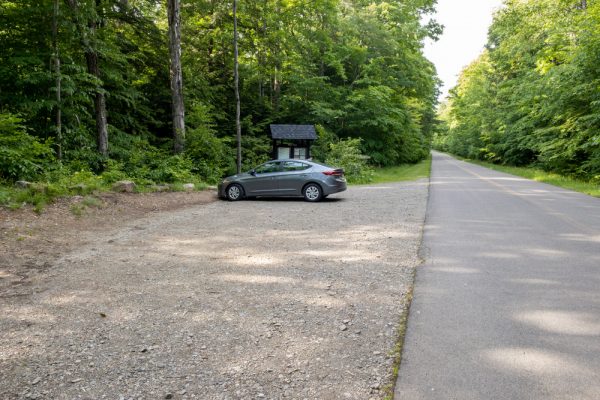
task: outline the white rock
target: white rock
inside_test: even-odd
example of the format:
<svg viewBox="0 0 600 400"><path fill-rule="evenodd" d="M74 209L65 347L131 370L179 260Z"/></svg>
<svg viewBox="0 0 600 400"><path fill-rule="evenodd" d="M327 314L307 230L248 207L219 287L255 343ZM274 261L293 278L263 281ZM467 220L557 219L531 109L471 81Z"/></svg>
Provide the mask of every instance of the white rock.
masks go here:
<svg viewBox="0 0 600 400"><path fill-rule="evenodd" d="M22 181L19 181L15 182L15 186L21 188L27 188L31 186L31 182L20 180Z"/></svg>
<svg viewBox="0 0 600 400"><path fill-rule="evenodd" d="M136 187L135 183L133 181L129 181L123 180L125 181L119 181L114 184L112 188L113 191L130 193L134 191Z"/></svg>

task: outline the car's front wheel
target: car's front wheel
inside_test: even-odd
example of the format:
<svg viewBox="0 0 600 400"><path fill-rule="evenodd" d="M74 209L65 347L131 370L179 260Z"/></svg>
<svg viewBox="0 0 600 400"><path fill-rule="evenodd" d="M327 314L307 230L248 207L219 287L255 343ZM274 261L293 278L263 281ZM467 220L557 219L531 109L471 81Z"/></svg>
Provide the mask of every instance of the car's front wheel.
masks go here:
<svg viewBox="0 0 600 400"><path fill-rule="evenodd" d="M303 189L303 195L305 200L311 202L316 202L321 200L323 196L321 187L319 185L312 183L308 183Z"/></svg>
<svg viewBox="0 0 600 400"><path fill-rule="evenodd" d="M242 199L244 194L243 189L239 184L232 184L227 188L226 193L227 199L230 201L235 201L240 200Z"/></svg>

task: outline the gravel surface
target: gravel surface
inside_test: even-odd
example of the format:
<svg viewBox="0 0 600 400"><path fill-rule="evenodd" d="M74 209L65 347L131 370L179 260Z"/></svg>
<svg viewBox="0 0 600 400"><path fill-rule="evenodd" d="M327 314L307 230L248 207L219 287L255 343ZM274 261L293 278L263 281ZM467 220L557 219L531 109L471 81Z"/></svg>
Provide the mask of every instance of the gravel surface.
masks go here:
<svg viewBox="0 0 600 400"><path fill-rule="evenodd" d="M115 231L97 233L94 242L62 256L48 273L46 279L35 283L31 295L0 298L0 399L279 399L379 399L392 376L392 352L416 266L427 197L427 180L408 183L353 187L316 205L297 200L263 200L236 202L216 202L146 217Z"/></svg>
<svg viewBox="0 0 600 400"><path fill-rule="evenodd" d="M141 218L155 214L213 202L217 200L213 190L186 192L134 193L99 193L85 197L77 196L56 199L53 203L45 207L42 213L37 213L30 207L25 206L13 211L0 206L0 305L4 298L28 296L33 291L46 290L46 285L36 285L36 282L46 281L48 272L52 271L56 261L66 254L91 242L95 242L99 234L119 229ZM86 206L86 201L93 201L93 205Z"/></svg>

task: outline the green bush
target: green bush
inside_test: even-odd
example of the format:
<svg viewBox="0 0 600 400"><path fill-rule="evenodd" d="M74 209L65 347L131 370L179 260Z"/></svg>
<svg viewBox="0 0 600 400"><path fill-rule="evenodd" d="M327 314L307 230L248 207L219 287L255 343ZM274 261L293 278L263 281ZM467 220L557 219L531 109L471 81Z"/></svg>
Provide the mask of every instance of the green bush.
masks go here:
<svg viewBox="0 0 600 400"><path fill-rule="evenodd" d="M54 159L52 149L49 141L42 143L32 136L28 134L25 127L21 124L23 120L9 113L0 113L0 177L13 182L19 180L33 180L40 176L51 163Z"/></svg>
<svg viewBox="0 0 600 400"><path fill-rule="evenodd" d="M242 151L242 171L247 171L269 160L271 156L272 145L270 139L265 136L252 137L252 136L243 137L242 142L243 146ZM231 171L235 173L235 168ZM235 157L233 159L235 162Z"/></svg>
<svg viewBox="0 0 600 400"><path fill-rule="evenodd" d="M123 159L119 161L107 161L105 164L105 171L102 176L105 182L112 182L123 179L130 179L141 185L157 183L195 182L199 179L192 172L194 166L192 160L186 155L171 155L170 150L163 150L153 146L145 140L142 139L131 142L132 146L129 153L122 155Z"/></svg>
<svg viewBox="0 0 600 400"><path fill-rule="evenodd" d="M81 195L91 193L94 191L100 190L104 188L105 184L101 176L96 175L90 171L84 171L78 171L64 176L55 183L58 186L67 189L70 193L74 192Z"/></svg>
<svg viewBox="0 0 600 400"><path fill-rule="evenodd" d="M169 183L194 181L196 180L191 171L193 167L192 161L184 155L177 155L159 159L151 166L148 175L139 177L151 179L154 182L165 183Z"/></svg>
<svg viewBox="0 0 600 400"><path fill-rule="evenodd" d="M230 149L231 141L229 138L218 138L214 129L214 123L210 114L210 108L202 104L197 103L193 105L188 113L189 128L186 135L186 147L185 154L193 162L192 171L208 182L214 183L218 181L229 168L231 164L232 160Z"/></svg>
<svg viewBox="0 0 600 400"><path fill-rule="evenodd" d="M10 203L12 199L12 192L14 192L7 187L1 186L0 187L0 205L6 205Z"/></svg>
<svg viewBox="0 0 600 400"><path fill-rule="evenodd" d="M329 165L343 168L349 183L370 183L373 179L373 169L367 165L369 157L362 154L360 149L361 143L361 139L356 138L352 139L341 140L336 143L329 144L329 152L325 161Z"/></svg>
<svg viewBox="0 0 600 400"><path fill-rule="evenodd" d="M327 130L321 125L316 125L315 127L317 134L317 139L314 144L311 148L311 157L317 161L325 162L331 149L330 150L330 145L338 142L339 138L333 133Z"/></svg>
<svg viewBox="0 0 600 400"><path fill-rule="evenodd" d="M219 180L228 166L228 153L229 147L224 140L217 138L212 132L199 130L189 130L186 141L186 155L192 162L192 171L196 173L207 182L213 183Z"/></svg>
<svg viewBox="0 0 600 400"><path fill-rule="evenodd" d="M128 175L123 171L124 167L124 164L113 160L108 160L106 163L106 167L104 171L101 175L102 180L107 184L111 184L118 181L127 179Z"/></svg>

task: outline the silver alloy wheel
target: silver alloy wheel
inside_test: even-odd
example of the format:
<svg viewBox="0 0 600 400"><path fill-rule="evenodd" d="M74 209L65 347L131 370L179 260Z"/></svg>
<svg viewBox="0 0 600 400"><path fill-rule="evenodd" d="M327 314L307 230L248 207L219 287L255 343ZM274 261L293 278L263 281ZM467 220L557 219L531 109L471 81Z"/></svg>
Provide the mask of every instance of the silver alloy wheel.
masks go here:
<svg viewBox="0 0 600 400"><path fill-rule="evenodd" d="M320 199L321 195L319 187L314 184L310 184L305 188L304 193L306 200L311 201L317 201Z"/></svg>
<svg viewBox="0 0 600 400"><path fill-rule="evenodd" d="M227 190L227 198L232 201L235 201L240 199L241 195L241 189L238 185L234 184L230 186L229 186Z"/></svg>

